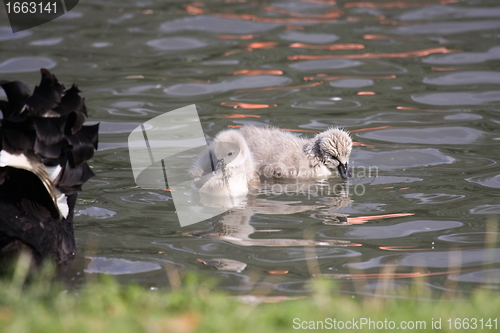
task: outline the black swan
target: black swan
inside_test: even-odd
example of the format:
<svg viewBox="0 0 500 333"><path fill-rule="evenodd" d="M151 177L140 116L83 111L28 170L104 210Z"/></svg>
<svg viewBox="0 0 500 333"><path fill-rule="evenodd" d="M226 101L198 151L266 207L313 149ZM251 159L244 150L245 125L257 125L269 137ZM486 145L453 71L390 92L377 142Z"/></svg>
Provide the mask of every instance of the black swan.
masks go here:
<svg viewBox="0 0 500 333"><path fill-rule="evenodd" d="M16 255L21 251L28 250L37 264L46 258L50 258L58 264L66 263L73 258L76 250L73 228L73 216L77 193L88 179L94 175L87 163L97 149L99 124L83 126L87 113L84 101L79 95L79 90L74 84L67 91L47 69L41 69L41 81L32 94L25 83L18 81L0 81L8 101L0 101L0 109L3 115L0 130L0 259L4 261Z"/></svg>

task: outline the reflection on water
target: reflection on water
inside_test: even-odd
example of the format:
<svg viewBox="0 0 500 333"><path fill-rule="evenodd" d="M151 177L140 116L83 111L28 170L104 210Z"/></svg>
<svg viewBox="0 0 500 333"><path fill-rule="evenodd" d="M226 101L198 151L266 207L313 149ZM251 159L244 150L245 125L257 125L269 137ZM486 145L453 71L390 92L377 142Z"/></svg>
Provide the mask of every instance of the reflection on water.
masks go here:
<svg viewBox="0 0 500 333"><path fill-rule="evenodd" d="M51 69L62 82L76 82L85 97L91 119L101 123L100 149L91 162L96 176L86 184L76 206L75 227L79 252L73 268L77 273L76 284L87 274L114 274L122 281L134 281L153 287L169 286L167 269L202 271L219 279L219 287L233 293L252 294L257 279L274 296L307 294L309 276L322 276L337 280L339 291L374 294L380 279L392 276L396 285L409 285L414 277L426 276L428 288L437 294L456 286L465 291L488 283L490 288L499 289L498 192L500 188L498 134L500 103L499 48L500 8L496 0L461 1L443 0L411 1L312 1L306 0L165 2L160 0L107 2L88 0L58 20L12 35L5 12L0 10L0 79L39 82L39 66ZM170 190L164 189L140 189L134 184L126 141L131 130L158 115L196 102L207 140L226 128L236 128L248 124L277 126L308 137L337 125L352 132L354 147L351 157L352 177L347 183L336 178L300 185L276 181L265 183L239 207L195 225L180 228ZM345 184L344 192L333 190L338 184Z"/></svg>
<svg viewBox="0 0 500 333"><path fill-rule="evenodd" d="M349 241L335 240L291 239L277 237L280 230L256 230L250 223L253 216L257 214L266 215L288 215L311 211L315 211L326 221L336 220L340 222L337 224L349 224L346 215L329 212L349 205L352 201L345 195L342 197L332 197L323 198L324 202L328 202L328 210L323 212L325 206L317 206L299 205L300 201L292 202L287 202L251 197L240 207L231 210L224 214L214 225L214 230L208 233L200 234L204 237L214 238L234 244L242 246L259 246L274 247L297 246L354 246ZM256 238L251 236L258 232L267 233L266 238ZM291 188L287 193L289 196L295 194ZM266 189L259 189L259 193L261 193ZM277 195L274 190L272 195ZM276 234L277 238L272 237Z"/></svg>
<svg viewBox="0 0 500 333"><path fill-rule="evenodd" d="M56 62L49 58L43 57L17 57L10 59L6 60L0 63L0 74L12 73L29 72L35 72L42 68L50 69L56 67Z"/></svg>

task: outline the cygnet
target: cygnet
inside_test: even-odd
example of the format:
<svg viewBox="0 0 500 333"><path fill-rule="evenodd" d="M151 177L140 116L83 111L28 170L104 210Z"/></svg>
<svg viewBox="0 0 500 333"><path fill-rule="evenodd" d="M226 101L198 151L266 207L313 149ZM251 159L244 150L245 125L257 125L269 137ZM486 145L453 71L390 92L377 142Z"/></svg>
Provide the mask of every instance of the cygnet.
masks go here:
<svg viewBox="0 0 500 333"><path fill-rule="evenodd" d="M215 138L212 144L202 153L198 157L193 164L188 173L193 180L195 185L199 190L199 192L213 196L220 197L239 197L247 195L250 188L257 185L259 181L258 175L256 174L255 165L251 152L244 138L239 131L230 129L220 132Z"/></svg>
<svg viewBox="0 0 500 333"><path fill-rule="evenodd" d="M352 140L347 131L337 128L331 128L310 139L298 137L288 132L281 131L277 128L248 126L242 126L239 131L244 138L253 156L256 170L259 175L266 177L291 178L316 178L325 177L337 170L343 179L349 178L348 167L349 158L352 148Z"/></svg>

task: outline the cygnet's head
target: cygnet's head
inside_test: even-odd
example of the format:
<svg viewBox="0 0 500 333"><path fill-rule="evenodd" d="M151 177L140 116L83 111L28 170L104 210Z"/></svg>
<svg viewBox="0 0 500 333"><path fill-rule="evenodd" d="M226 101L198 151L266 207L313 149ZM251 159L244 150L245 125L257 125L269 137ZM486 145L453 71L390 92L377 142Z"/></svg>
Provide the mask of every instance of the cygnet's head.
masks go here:
<svg viewBox="0 0 500 333"><path fill-rule="evenodd" d="M331 170L337 169L341 177L345 179L349 177L348 168L349 157L352 149L352 140L348 132L337 128L333 128L317 135L314 139L316 142L319 152L320 158L327 168Z"/></svg>
<svg viewBox="0 0 500 333"><path fill-rule="evenodd" d="M239 168L243 167L252 169L248 171L253 171L253 163L251 161L250 152L247 144L243 136L237 130L228 130L219 133L214 140L211 150L214 168L212 169L217 170L225 168Z"/></svg>

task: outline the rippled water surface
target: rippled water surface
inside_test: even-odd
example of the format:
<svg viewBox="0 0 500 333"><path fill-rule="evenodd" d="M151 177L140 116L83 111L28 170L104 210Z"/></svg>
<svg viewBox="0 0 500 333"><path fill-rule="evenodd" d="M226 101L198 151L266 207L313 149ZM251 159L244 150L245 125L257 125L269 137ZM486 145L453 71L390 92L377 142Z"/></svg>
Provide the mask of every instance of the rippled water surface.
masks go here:
<svg viewBox="0 0 500 333"><path fill-rule="evenodd" d="M499 141L500 123L500 3L495 0L447 0L351 1L339 0L245 1L88 1L81 1L75 9L55 21L12 35L4 11L0 11L0 79L27 81L32 88L39 80L39 67L49 68L67 87L75 81L86 98L91 122L101 122L100 147L91 163L96 176L87 183L77 202L75 228L79 253L67 276L79 282L100 273L112 274L122 281L135 281L150 287L167 287L175 269L182 273L190 269L219 278L219 288L238 294L254 293L289 296L307 293L307 280L313 275L335 279L340 291L362 294L374 293L380 278L393 270L397 286L411 284L415 276L424 276L427 286L435 293L458 287L465 292L478 287L500 289L500 250L496 222L500 209ZM353 178L346 183L335 177L323 181L286 184L282 181L264 183L243 207L203 222L183 228L179 226L169 191L140 189L134 183L126 142L130 132L142 123L165 112L196 102L206 135L213 138L220 130L251 124L276 126L309 137L334 125L350 130L355 143L351 159ZM295 191L281 191L286 185L296 186Z"/></svg>

